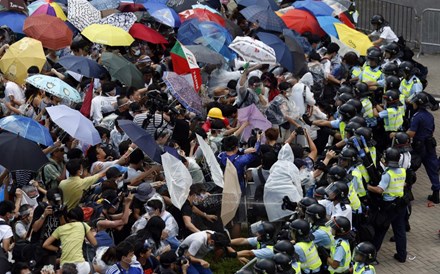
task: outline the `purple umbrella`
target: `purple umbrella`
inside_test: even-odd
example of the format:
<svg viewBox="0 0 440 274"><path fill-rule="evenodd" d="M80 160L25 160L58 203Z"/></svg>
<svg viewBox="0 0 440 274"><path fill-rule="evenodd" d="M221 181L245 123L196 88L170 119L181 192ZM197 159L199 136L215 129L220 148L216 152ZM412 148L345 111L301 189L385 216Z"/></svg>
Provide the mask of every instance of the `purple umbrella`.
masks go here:
<svg viewBox="0 0 440 274"><path fill-rule="evenodd" d="M190 84L184 77L177 74L173 72L168 72L168 71L164 73L163 79L168 88L171 93L186 109L197 114L201 115L202 111L202 102L201 98Z"/></svg>
<svg viewBox="0 0 440 274"><path fill-rule="evenodd" d="M254 128L257 128L263 131L267 130L267 129L272 127L272 123L269 121L267 119L259 110L255 105L256 104L253 104L247 107L238 109L238 121L241 123L248 121L250 124L250 126L246 127L243 133L243 140L247 141L251 134L251 130Z"/></svg>

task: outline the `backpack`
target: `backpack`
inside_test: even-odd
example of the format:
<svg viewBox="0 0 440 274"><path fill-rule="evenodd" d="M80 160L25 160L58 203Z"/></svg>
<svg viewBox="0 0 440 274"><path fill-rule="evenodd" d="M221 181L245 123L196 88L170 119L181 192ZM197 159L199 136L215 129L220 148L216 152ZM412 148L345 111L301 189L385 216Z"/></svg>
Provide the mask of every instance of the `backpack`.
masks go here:
<svg viewBox="0 0 440 274"><path fill-rule="evenodd" d="M93 224L100 218L103 209L103 205L101 203L95 202L90 202L85 204L81 207L83 211L84 215L84 221L88 223L89 225L94 226Z"/></svg>

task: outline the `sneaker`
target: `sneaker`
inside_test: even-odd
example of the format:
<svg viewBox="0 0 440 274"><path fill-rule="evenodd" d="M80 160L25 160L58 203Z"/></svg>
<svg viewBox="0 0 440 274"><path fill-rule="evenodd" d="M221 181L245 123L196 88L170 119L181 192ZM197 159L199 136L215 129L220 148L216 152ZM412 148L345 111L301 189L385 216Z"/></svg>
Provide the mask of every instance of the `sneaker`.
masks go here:
<svg viewBox="0 0 440 274"><path fill-rule="evenodd" d="M402 259L399 257L397 253L395 254L394 255L394 259L401 263L405 263L406 262L406 258Z"/></svg>
<svg viewBox="0 0 440 274"><path fill-rule="evenodd" d="M390 237L389 241L391 242L395 242L395 237L393 236L391 237Z"/></svg>

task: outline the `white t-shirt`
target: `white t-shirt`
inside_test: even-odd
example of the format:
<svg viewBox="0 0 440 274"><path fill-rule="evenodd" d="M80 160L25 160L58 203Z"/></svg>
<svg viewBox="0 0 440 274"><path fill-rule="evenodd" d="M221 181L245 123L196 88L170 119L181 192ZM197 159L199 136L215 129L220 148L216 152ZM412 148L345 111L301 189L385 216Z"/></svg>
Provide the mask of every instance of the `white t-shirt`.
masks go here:
<svg viewBox="0 0 440 274"><path fill-rule="evenodd" d="M350 222L351 225L352 223L352 209L349 204L345 205L345 210L342 210L341 205L339 202L335 207L332 203L331 215L332 219L334 217L341 216L346 217Z"/></svg>
<svg viewBox="0 0 440 274"><path fill-rule="evenodd" d="M181 244L182 245L186 245L189 247L188 250L189 254L197 258L202 259L206 256L211 249L209 247L207 241L207 233L214 234L214 231L204 230L206 231L202 231L196 232L190 235L186 238L185 238Z"/></svg>
<svg viewBox="0 0 440 274"><path fill-rule="evenodd" d="M10 96L13 96L15 100L21 102L21 103L25 103L25 97L23 89L18 85L14 82L10 81L8 81L5 86L5 102L11 102Z"/></svg>
<svg viewBox="0 0 440 274"><path fill-rule="evenodd" d="M111 112L116 110L117 102L117 96L111 96L107 97L103 96L97 96L92 99L91 106L91 112L90 114L94 123L95 124L99 124L103 118L103 114Z"/></svg>
<svg viewBox="0 0 440 274"><path fill-rule="evenodd" d="M380 38L384 39L384 42L381 44L383 45L387 45L393 42L398 42L398 40L399 40L397 36L393 31L390 26L384 26L384 27L378 30L373 31L370 35L377 36Z"/></svg>
<svg viewBox="0 0 440 274"><path fill-rule="evenodd" d="M4 225L0 225L0 241L3 241L1 240L11 238L13 237L13 233L12 229L9 225L5 224ZM0 221L5 221L4 219L0 218Z"/></svg>

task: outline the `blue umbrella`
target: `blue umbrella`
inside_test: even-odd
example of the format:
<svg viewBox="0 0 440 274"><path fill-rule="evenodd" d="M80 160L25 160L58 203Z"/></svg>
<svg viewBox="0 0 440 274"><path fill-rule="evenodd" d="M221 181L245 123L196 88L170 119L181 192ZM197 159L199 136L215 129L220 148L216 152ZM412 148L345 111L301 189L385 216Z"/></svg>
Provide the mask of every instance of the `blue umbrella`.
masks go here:
<svg viewBox="0 0 440 274"><path fill-rule="evenodd" d="M22 137L35 142L42 145L49 146L53 145L53 140L51 135L48 129L34 120L30 118L24 116L16 115L12 115L1 119L0 122L0 128L7 131L20 135Z"/></svg>
<svg viewBox="0 0 440 274"><path fill-rule="evenodd" d="M149 134L143 129L133 122L128 120L121 120L117 122L120 128L126 133L133 143L134 143L155 162L161 163L161 159L162 149L158 146L153 137Z"/></svg>
<svg viewBox="0 0 440 274"><path fill-rule="evenodd" d="M284 22L274 11L269 8L263 6L253 5L239 11L247 20L258 24L258 26L265 30L272 31L281 32L286 26Z"/></svg>
<svg viewBox="0 0 440 274"><path fill-rule="evenodd" d="M67 99L72 101L78 103L82 101L81 97L78 91L57 77L53 77L39 74L28 77L26 80L26 82L44 91L60 98Z"/></svg>
<svg viewBox="0 0 440 274"><path fill-rule="evenodd" d="M308 11L314 15L315 17L318 16L331 16L334 10L324 2L311 0L306 0L304 1L296 1L293 5L296 9L300 9Z"/></svg>
<svg viewBox="0 0 440 274"><path fill-rule="evenodd" d="M238 0L237 3L237 4L242 6L247 7L254 5L262 6L266 8L270 8L275 11L278 10L279 10L279 6L272 0Z"/></svg>
<svg viewBox="0 0 440 274"><path fill-rule="evenodd" d="M144 6L147 10L149 14L159 22L166 25L174 28L175 27L179 27L181 23L180 18L176 12L174 10L167 6L167 5L152 1L150 1L142 5L144 5Z"/></svg>
<svg viewBox="0 0 440 274"><path fill-rule="evenodd" d="M312 47L308 40L295 31L290 29L284 29L283 31L283 35L286 36L288 36L296 41L301 47L306 54L308 54L312 51Z"/></svg>
<svg viewBox="0 0 440 274"><path fill-rule="evenodd" d="M339 38L338 34L334 25L334 23L341 23L341 21L331 16L316 16L317 20L322 29L329 35L334 37Z"/></svg>
<svg viewBox="0 0 440 274"><path fill-rule="evenodd" d="M10 28L13 32L18 33L24 34L23 29L24 22L27 17L25 14L18 12L14 12L9 11L5 12L1 12L0 15L0 26L4 26L4 25Z"/></svg>
<svg viewBox="0 0 440 274"><path fill-rule="evenodd" d="M93 0L90 2L96 9L101 10L117 9L119 7L120 1L118 0Z"/></svg>
<svg viewBox="0 0 440 274"><path fill-rule="evenodd" d="M260 40L266 44L274 49L277 61L279 63L285 68L289 70L290 72L294 72L294 64L291 53L289 49L285 43L279 38L276 35L264 32L258 32L257 35Z"/></svg>
<svg viewBox="0 0 440 274"><path fill-rule="evenodd" d="M223 55L226 59L230 60L235 58L235 54L228 48L233 39L230 33L226 29L219 25L213 22L206 21L202 22L196 19L185 20L181 26L178 31L178 35L177 37L180 42L185 45L203 45Z"/></svg>
<svg viewBox="0 0 440 274"><path fill-rule="evenodd" d="M103 66L99 65L98 63L93 60L84 57L69 55L59 59L58 63L62 65L66 69L82 75L91 78L99 78L102 74L106 72Z"/></svg>
<svg viewBox="0 0 440 274"><path fill-rule="evenodd" d="M305 54L303 48L296 38L295 34L292 30L288 29L284 29L283 32L284 39L286 44L290 51L294 62L294 69L293 73L296 75L303 71L307 68L307 64L305 58Z"/></svg>

